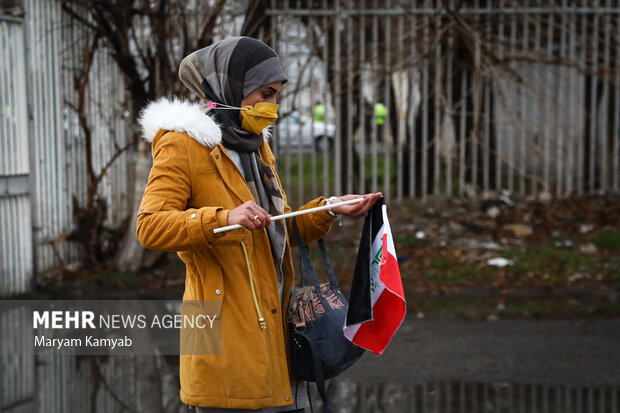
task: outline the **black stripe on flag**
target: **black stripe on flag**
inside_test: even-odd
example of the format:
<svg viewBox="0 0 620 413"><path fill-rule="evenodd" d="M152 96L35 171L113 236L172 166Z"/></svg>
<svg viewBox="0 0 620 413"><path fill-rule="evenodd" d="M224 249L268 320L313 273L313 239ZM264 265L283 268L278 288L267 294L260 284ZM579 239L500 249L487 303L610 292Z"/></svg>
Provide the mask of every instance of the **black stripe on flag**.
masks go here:
<svg viewBox="0 0 620 413"><path fill-rule="evenodd" d="M347 315L346 326L350 326L368 321L372 319L372 315L370 285L370 273L371 253L371 246L375 238L382 235L379 232L383 224L382 207L385 203L384 198L375 203L366 216L360 242L351 290Z"/></svg>

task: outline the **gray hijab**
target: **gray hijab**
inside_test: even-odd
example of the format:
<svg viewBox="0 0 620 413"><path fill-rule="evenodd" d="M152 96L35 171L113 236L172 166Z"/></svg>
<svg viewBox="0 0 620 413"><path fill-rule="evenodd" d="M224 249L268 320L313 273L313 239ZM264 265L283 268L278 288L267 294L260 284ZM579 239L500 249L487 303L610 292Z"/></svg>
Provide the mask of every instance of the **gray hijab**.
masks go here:
<svg viewBox="0 0 620 413"><path fill-rule="evenodd" d="M231 37L215 43L209 46L194 52L182 60L179 70L179 78L188 89L201 98L223 104L239 107L243 98L255 90L270 83L281 81L285 84L287 80L280 60L276 53L268 46L259 40L248 37ZM238 110L212 110L209 114L222 126L224 146L231 148L240 152L255 152L262 142L262 137L242 129Z"/></svg>

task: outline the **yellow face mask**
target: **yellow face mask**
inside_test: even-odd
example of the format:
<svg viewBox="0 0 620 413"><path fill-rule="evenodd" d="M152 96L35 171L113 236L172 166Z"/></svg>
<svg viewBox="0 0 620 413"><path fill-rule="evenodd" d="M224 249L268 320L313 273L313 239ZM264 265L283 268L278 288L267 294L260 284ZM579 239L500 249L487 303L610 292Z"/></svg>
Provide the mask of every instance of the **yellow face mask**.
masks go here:
<svg viewBox="0 0 620 413"><path fill-rule="evenodd" d="M278 117L278 112L279 104L268 102L259 102L252 106L243 106L241 110L242 122L241 127L244 129L257 135L261 133L263 129L273 123Z"/></svg>

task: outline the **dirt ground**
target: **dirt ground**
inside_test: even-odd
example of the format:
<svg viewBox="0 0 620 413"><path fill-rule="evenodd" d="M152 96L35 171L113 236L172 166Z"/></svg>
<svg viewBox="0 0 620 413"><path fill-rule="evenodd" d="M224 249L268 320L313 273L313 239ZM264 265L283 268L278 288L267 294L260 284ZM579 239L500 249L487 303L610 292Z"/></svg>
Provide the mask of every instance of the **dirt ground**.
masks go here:
<svg viewBox="0 0 620 413"><path fill-rule="evenodd" d="M620 196L607 195L556 200L530 200L513 196L505 196L481 200L430 198L424 201L388 201L388 211L409 309L417 317L466 318L475 320L493 318L563 318L576 316L615 317L620 313ZM55 278L41 287L52 294L78 298L104 294L163 296L169 298L182 297L185 269L176 254L148 251L145 269L138 273L122 273L107 271L97 274L90 271ZM325 238L331 260L342 288L348 290L352 279L363 221L338 218L329 234ZM320 277L322 265L318 248L310 248Z"/></svg>

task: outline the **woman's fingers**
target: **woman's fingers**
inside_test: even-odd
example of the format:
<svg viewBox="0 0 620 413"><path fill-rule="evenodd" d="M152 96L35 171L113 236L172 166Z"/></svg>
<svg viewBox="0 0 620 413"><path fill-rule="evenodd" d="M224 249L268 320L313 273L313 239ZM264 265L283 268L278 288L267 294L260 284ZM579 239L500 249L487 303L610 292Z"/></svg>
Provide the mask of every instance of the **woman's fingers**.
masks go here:
<svg viewBox="0 0 620 413"><path fill-rule="evenodd" d="M261 229L267 227L271 224L271 220L269 214L261 207L252 201L247 201L247 202L229 211L228 218L228 225L239 224L250 230Z"/></svg>
<svg viewBox="0 0 620 413"><path fill-rule="evenodd" d="M364 195L364 199L358 203L343 206L339 207L333 209L334 212L354 219L358 218L362 216L382 197L382 193L372 193ZM333 202L335 203L344 201L361 197L363 195L356 195L352 194L340 197Z"/></svg>
<svg viewBox="0 0 620 413"><path fill-rule="evenodd" d="M263 208L251 201L247 201L250 202L249 209L252 215L250 219L256 225L254 229L269 227L271 223L271 219L270 216Z"/></svg>

